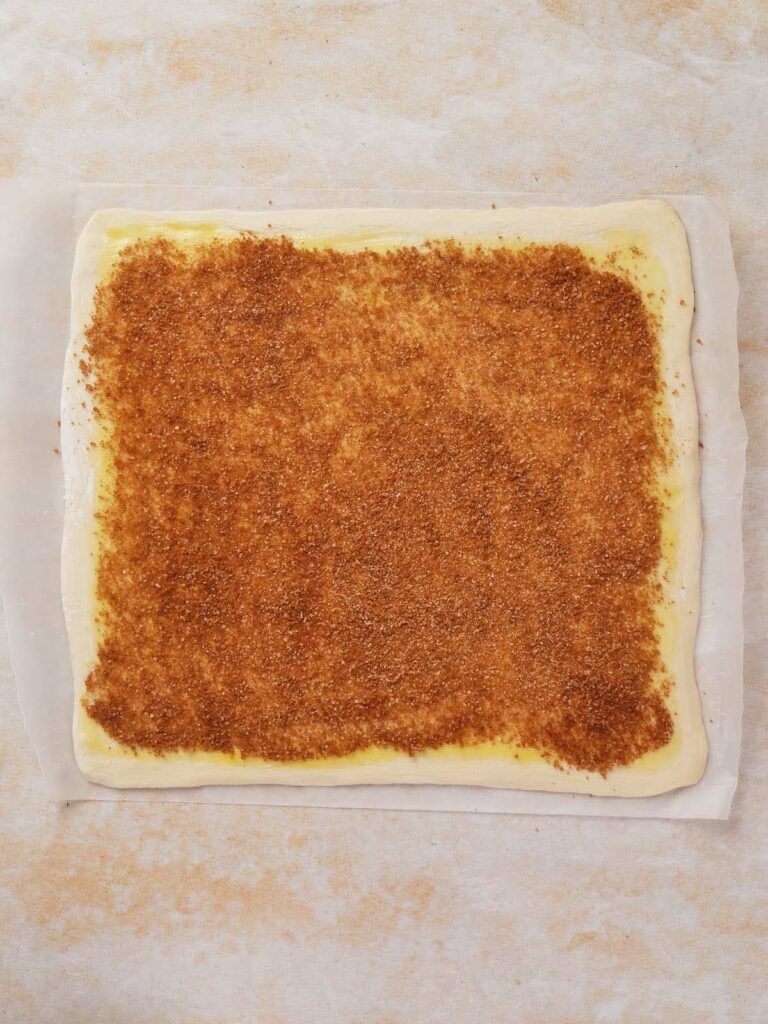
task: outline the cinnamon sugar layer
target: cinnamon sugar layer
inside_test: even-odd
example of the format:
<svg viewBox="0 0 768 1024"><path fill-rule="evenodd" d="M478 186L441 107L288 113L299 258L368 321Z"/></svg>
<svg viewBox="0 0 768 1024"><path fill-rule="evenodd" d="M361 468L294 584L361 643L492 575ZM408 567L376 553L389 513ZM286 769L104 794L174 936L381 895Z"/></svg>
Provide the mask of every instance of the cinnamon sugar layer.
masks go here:
<svg viewBox="0 0 768 1024"><path fill-rule="evenodd" d="M100 547L97 581L102 639L85 697L89 715L121 743L160 752L182 749L220 751L280 760L338 756L377 745L408 751L497 740L534 747L551 761L603 772L668 743L673 725L664 700L656 627L662 510L658 481L664 458L658 411L660 389L658 339L639 292L618 274L598 270L574 247L464 249L448 242L381 253L298 249L289 242L243 237L186 252L161 239L129 246L96 297L86 364L115 477L99 515Z"/></svg>

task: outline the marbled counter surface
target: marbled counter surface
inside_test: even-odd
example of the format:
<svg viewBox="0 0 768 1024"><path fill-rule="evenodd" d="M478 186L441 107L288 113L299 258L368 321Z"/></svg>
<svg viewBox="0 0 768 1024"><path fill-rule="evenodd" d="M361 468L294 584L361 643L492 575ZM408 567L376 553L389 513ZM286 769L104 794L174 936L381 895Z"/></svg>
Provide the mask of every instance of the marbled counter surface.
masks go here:
<svg viewBox="0 0 768 1024"><path fill-rule="evenodd" d="M571 0L533 2L196 2L138 3L5 1L0 10L0 174L92 180L438 189L491 188L570 193L706 193L720 200L731 219L741 298L742 399L750 436L746 501L746 706L742 780L730 823L528 818L189 805L82 804L59 808L45 802L33 750L24 733L5 641L0 641L0 1019L15 1024L412 1024L666 1022L697 1024L767 1021L768 697L766 693L768 543L763 516L768 500L768 7L759 0L619 4Z"/></svg>

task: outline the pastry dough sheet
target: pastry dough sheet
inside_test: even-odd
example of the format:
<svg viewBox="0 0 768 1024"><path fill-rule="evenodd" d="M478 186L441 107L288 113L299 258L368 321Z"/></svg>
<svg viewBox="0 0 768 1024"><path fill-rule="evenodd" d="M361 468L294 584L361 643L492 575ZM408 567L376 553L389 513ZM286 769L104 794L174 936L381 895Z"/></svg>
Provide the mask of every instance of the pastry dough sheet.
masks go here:
<svg viewBox="0 0 768 1024"><path fill-rule="evenodd" d="M453 784L634 797L650 796L697 782L705 768L707 747L694 671L694 647L699 607L700 522L698 424L689 345L694 298L686 234L675 212L665 202L646 200L580 208L433 209L429 210L363 209L244 212L213 210L200 212L101 210L90 219L78 243L72 285L72 332L67 354L62 407L62 446L65 474L65 518L62 557L62 590L75 682L74 745L78 764L88 780L113 787L185 787L215 784L274 783L309 786L409 783ZM233 237L244 229L265 236L285 235L300 245L329 245L342 250L419 244L428 239L451 238L466 244L564 243L577 246L602 263L610 253L636 246L644 255L659 296L661 372L675 458L674 496L664 527L674 539L668 553L662 645L673 686L670 698L676 729L670 745L603 776L573 769L559 770L532 751L490 747L443 748L413 757L396 752L371 750L344 758L288 764L193 751L159 756L122 747L90 719L82 704L85 680L97 656L93 585L97 554L93 518L100 471L88 448L95 435L90 396L84 389L78 368L95 288L122 244L159 233L187 245L212 237Z"/></svg>

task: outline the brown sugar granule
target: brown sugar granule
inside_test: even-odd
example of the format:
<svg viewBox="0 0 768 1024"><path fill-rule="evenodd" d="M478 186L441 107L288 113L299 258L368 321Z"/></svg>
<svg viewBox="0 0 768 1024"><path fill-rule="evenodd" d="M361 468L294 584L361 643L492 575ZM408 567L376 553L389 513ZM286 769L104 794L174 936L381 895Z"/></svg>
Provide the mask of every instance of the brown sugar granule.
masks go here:
<svg viewBox="0 0 768 1024"><path fill-rule="evenodd" d="M97 295L84 364L104 423L115 476L98 518L102 537L97 583L102 641L85 697L89 713L112 737L136 749L234 751L279 760L344 755L376 744L414 753L450 742L513 741L538 748L552 763L604 772L667 743L673 733L657 639L661 504L657 483L664 456L657 333L637 289L617 273L598 270L574 247L465 249L448 242L381 253L298 249L289 240L246 236L184 252L163 239L128 247Z"/></svg>

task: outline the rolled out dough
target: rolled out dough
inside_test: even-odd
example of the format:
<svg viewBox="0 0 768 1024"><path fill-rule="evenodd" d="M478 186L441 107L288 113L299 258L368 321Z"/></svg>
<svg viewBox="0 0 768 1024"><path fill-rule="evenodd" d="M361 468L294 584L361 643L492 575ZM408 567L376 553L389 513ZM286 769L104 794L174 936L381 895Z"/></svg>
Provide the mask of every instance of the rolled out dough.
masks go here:
<svg viewBox="0 0 768 1024"><path fill-rule="evenodd" d="M647 796L697 782L703 772L708 752L694 672L693 650L698 617L700 549L698 423L689 349L694 293L685 231L673 210L665 202L648 200L585 208L538 208L471 210L346 209L253 212L209 211L204 212L101 210L90 219L79 240L73 271L71 337L66 357L62 402L62 450L65 474L65 523L62 554L62 590L75 685L74 744L78 766L90 781L114 787L167 787L247 783L318 785L405 783L459 784L626 796ZM161 755L123 748L89 717L82 703L86 678L97 657L94 588L97 553L94 516L100 468L89 447L95 432L91 397L80 378L79 366L96 287L124 245L161 234L182 245L235 236L244 229L265 236L286 235L298 245L327 245L342 250L418 245L428 239L451 238L462 244L512 245L564 243L580 247L601 265L618 252L617 272L621 272L621 253L635 247L642 252L648 282L652 282L660 328L662 374L675 458L675 489L664 526L675 540L666 558L665 605L662 624L662 651L673 686L669 698L676 730L669 745L603 777L595 773L557 769L534 751L495 746L438 749L413 757L398 752L372 750L342 758L289 764L192 751Z"/></svg>

